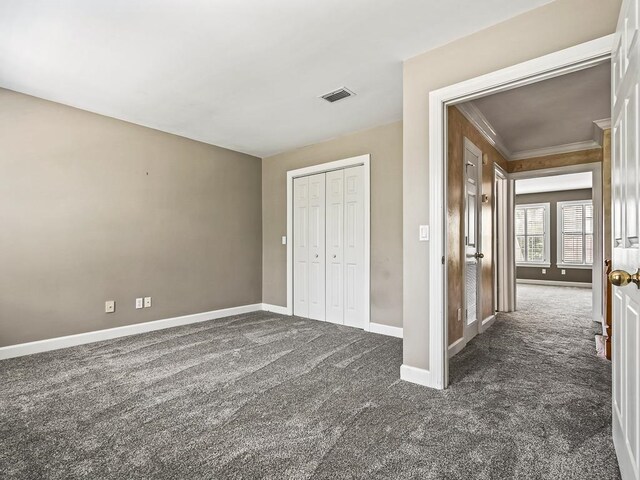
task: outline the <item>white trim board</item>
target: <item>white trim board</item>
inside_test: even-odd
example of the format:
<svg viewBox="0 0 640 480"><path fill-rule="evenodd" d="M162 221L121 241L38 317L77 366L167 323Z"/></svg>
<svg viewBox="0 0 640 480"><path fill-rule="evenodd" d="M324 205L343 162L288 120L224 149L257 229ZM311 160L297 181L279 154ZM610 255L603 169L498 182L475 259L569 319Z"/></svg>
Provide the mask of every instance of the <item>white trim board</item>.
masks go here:
<svg viewBox="0 0 640 480"><path fill-rule="evenodd" d="M575 152L601 148L601 146L595 139L586 141L560 145L553 146L523 151L514 152L508 160L510 161L527 159L553 155Z"/></svg>
<svg viewBox="0 0 640 480"><path fill-rule="evenodd" d="M489 143L493 146L508 160L511 158L512 154L505 144L501 137L486 118L475 104L474 102L466 102L455 106L482 135Z"/></svg>
<svg viewBox="0 0 640 480"><path fill-rule="evenodd" d="M464 349L468 342L466 340L463 336L450 345L449 345L447 350L448 352L448 358L451 358Z"/></svg>
<svg viewBox="0 0 640 480"><path fill-rule="evenodd" d="M370 326L370 154L358 156L311 166L293 170L287 171L287 196L286 213L287 219L286 271L287 301L285 314L293 315L293 186L294 178L362 165L364 169L364 234L365 238L364 251L364 315L365 319L364 330L369 332Z"/></svg>
<svg viewBox="0 0 640 480"><path fill-rule="evenodd" d="M287 307L263 303L262 306L262 310L269 312L270 312L283 315L289 315Z"/></svg>
<svg viewBox="0 0 640 480"><path fill-rule="evenodd" d="M448 386L447 325L447 310L445 300L446 266L446 192L444 187L446 176L446 145L447 141L446 106L470 101L483 96L584 69L610 59L613 43L613 34L604 37L578 45L436 90L429 92L429 130L428 181L423 191L428 192L428 211L427 222L432 232L443 232L439 235L433 235L429 242L428 257L428 307L427 318L429 334L425 344L428 348L429 355L427 375L404 374L407 380L415 379L417 383L440 389Z"/></svg>
<svg viewBox="0 0 640 480"><path fill-rule="evenodd" d="M397 327L381 324L370 322L369 325L369 332L399 338L403 338L403 327Z"/></svg>
<svg viewBox="0 0 640 480"><path fill-rule="evenodd" d="M547 285L551 286L574 287L587 288L592 289L592 283L582 282L574 282L556 281L550 280L528 279L517 279L517 284Z"/></svg>
<svg viewBox="0 0 640 480"><path fill-rule="evenodd" d="M496 314L493 314L483 320L482 321L480 325L480 333L483 333L489 329L495 322L496 318Z"/></svg>
<svg viewBox="0 0 640 480"><path fill-rule="evenodd" d="M432 377L432 373L428 370L418 368L403 364L401 367L400 372L401 380L420 385L430 387L434 382Z"/></svg>
<svg viewBox="0 0 640 480"><path fill-rule="evenodd" d="M112 339L196 323L262 310L262 304L247 305L176 317L100 330L31 342L8 346L0 348L0 360L81 345Z"/></svg>

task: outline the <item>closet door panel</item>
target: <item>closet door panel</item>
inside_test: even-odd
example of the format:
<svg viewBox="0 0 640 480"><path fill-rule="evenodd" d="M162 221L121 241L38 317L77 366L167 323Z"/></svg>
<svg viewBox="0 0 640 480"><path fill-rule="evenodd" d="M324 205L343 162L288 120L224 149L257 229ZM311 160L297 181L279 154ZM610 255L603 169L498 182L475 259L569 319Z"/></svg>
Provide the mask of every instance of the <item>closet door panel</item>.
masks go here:
<svg viewBox="0 0 640 480"><path fill-rule="evenodd" d="M344 252L344 169L326 173L326 248L327 252L326 273L326 317L327 321L340 324L344 324L344 266L343 262Z"/></svg>
<svg viewBox="0 0 640 480"><path fill-rule="evenodd" d="M355 327L364 328L364 189L364 167L360 166L344 169L344 228L345 232L344 239L344 280L345 284L344 293L344 324Z"/></svg>
<svg viewBox="0 0 640 480"><path fill-rule="evenodd" d="M326 243L325 232L326 213L325 196L325 180L326 174L322 173L308 177L309 185L309 299L309 318L325 321L325 315L325 248Z"/></svg>
<svg viewBox="0 0 640 480"><path fill-rule="evenodd" d="M309 301L308 297L309 285L309 243L308 239L309 227L309 177L303 177L294 179L294 203L293 207L294 213L294 239L293 257L294 269L293 273L294 291L294 300L293 313L298 316L305 317L309 317Z"/></svg>

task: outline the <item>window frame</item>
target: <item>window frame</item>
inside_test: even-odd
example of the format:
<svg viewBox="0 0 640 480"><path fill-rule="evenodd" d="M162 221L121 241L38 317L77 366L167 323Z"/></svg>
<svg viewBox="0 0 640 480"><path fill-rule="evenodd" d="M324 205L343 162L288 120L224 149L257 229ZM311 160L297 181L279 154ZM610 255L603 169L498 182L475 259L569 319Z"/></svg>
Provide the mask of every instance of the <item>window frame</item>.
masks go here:
<svg viewBox="0 0 640 480"><path fill-rule="evenodd" d="M556 207L557 222L556 239L557 244L556 257L556 267L564 269L593 269L593 263L586 263L586 235L592 235L592 244L595 248L595 209L592 198L585 200L580 200L558 201ZM565 263L563 260L563 232L562 228L563 222L563 207L573 205L583 205L581 206L591 205L592 209L592 231L590 234L586 233L586 219L583 208L582 221L582 253L583 263ZM593 256L595 261L595 251L594 249Z"/></svg>
<svg viewBox="0 0 640 480"><path fill-rule="evenodd" d="M543 203L536 203L516 204L514 211L514 233L516 232L515 223L515 213L518 208L538 208L542 207L544 210L544 232L543 236L544 242L544 260L539 262L523 261L516 261L516 267L527 267L548 268L551 266L550 249L551 236L550 227L550 202L545 202ZM526 213L525 214L525 245L527 245L527 239L528 235L526 230L527 226ZM519 235L514 235L514 245L517 250L516 237Z"/></svg>

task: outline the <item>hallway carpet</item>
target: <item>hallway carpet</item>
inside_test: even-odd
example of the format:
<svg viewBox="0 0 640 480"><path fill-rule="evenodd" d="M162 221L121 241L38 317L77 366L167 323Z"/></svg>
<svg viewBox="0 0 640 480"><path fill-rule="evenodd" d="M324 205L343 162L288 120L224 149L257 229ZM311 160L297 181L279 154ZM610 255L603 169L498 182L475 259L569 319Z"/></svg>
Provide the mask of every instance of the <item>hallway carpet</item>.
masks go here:
<svg viewBox="0 0 640 480"><path fill-rule="evenodd" d="M610 363L595 357L587 290L523 286L518 313L501 316L488 332L475 338L451 363L452 388L439 392L397 380L402 359L402 340L319 322L259 312L0 362L0 477L28 479L129 479L133 478L190 479L353 479L619 479L610 433Z"/></svg>

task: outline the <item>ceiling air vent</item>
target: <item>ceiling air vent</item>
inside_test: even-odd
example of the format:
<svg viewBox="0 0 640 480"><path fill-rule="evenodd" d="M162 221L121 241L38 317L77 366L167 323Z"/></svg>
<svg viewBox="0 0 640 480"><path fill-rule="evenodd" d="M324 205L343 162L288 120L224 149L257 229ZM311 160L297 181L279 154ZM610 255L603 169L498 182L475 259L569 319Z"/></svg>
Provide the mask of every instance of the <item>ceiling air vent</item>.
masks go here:
<svg viewBox="0 0 640 480"><path fill-rule="evenodd" d="M356 94L344 87L339 89L323 95L320 97L331 103L350 97Z"/></svg>

